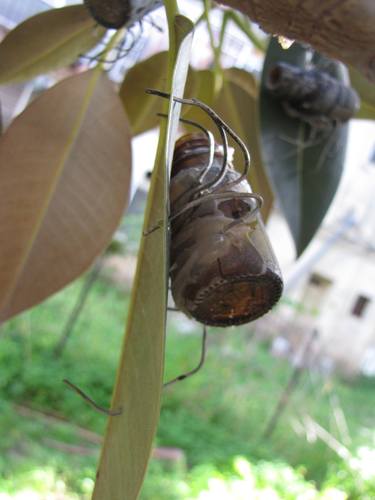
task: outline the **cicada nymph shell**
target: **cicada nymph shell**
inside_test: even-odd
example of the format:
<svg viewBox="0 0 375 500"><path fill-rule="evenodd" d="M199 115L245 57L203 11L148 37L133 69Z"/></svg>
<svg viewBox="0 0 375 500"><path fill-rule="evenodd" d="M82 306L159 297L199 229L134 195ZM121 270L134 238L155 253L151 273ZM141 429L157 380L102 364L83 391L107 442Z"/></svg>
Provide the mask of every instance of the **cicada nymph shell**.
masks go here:
<svg viewBox="0 0 375 500"><path fill-rule="evenodd" d="M224 177L195 202L200 180L204 172L206 182L217 179L222 168L224 149L215 143L213 161L207 170L210 147L207 136L200 133L185 135L176 142L170 182L171 242L170 247L170 271L172 294L177 307L187 315L204 324L222 327L250 322L268 312L280 298L282 290L281 273L259 213L259 201L255 196L241 197L240 193L252 193L247 179L235 184L240 176L229 161Z"/></svg>
<svg viewBox="0 0 375 500"><path fill-rule="evenodd" d="M327 73L316 68L305 69L283 62L279 62L272 67L267 77L266 86L270 93L282 101L287 114L305 121L315 128L328 128L334 123L344 123L354 116L360 106L360 100L355 90Z"/></svg>
<svg viewBox="0 0 375 500"><path fill-rule="evenodd" d="M139 20L149 12L160 6L163 3L159 0L84 0L84 3L89 10L93 18L101 25L107 28L119 29L126 25L131 24Z"/></svg>

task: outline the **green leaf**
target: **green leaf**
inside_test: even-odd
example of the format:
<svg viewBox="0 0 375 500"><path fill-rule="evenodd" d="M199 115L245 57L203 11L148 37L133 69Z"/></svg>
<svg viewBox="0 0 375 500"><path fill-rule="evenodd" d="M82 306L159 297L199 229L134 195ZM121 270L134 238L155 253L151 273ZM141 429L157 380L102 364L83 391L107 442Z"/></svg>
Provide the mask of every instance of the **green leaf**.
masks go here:
<svg viewBox="0 0 375 500"><path fill-rule="evenodd" d="M224 71L223 85L218 94L214 96L214 88L215 76L213 70L198 71L194 72L195 85L197 94L190 96L197 98L212 107L220 116L239 136L245 143L251 153L251 166L249 172L249 181L254 191L262 195L264 199L262 210L263 217L267 219L272 206L273 194L267 176L264 171L260 150L257 114L257 96L258 92L256 80L249 72L235 68L231 68ZM195 108L190 108L186 106L183 110L183 117L196 121L214 133L216 140L220 142L220 135L210 117ZM243 163L243 156L237 146L233 163L240 170Z"/></svg>
<svg viewBox="0 0 375 500"><path fill-rule="evenodd" d="M375 120L375 107L372 106L363 101L361 101L361 105L359 110L355 116L355 118L360 119L371 120Z"/></svg>
<svg viewBox="0 0 375 500"><path fill-rule="evenodd" d="M341 177L345 155L348 128L347 124L334 126L319 142L307 147L306 140L310 132L310 127L300 119L291 117L285 112L281 102L272 96L265 87L265 79L270 69L276 62L284 61L299 67L305 67L307 50L295 42L288 50L282 49L276 39L272 39L269 46L263 68L260 99L261 134L263 158L276 194L289 226L299 255L304 251L318 229L333 199ZM345 68L339 62L331 62L327 67L327 60L316 55L314 63L330 69L330 73L341 81L346 82Z"/></svg>
<svg viewBox="0 0 375 500"><path fill-rule="evenodd" d="M222 93L217 100L216 110L222 117L238 134L245 143L249 150L251 155L251 163L248 178L253 191L262 195L264 202L261 211L263 217L266 221L272 208L273 200L273 193L267 175L263 166L260 143L258 119L257 98L257 86L254 76L243 70L233 68L226 71ZM243 160L238 150L235 159L239 166Z"/></svg>
<svg viewBox="0 0 375 500"><path fill-rule="evenodd" d="M128 71L120 88L120 96L128 116L133 134L138 135L160 125L160 117L156 114L161 111L161 106L160 98L152 95L145 95L145 89L150 88L166 91L167 82L168 52L162 52L156 54L145 60L137 64ZM194 74L191 70L187 79L186 90L187 95L190 95L194 86Z"/></svg>
<svg viewBox="0 0 375 500"><path fill-rule="evenodd" d="M361 106L355 117L355 118L375 120L375 85L367 80L363 75L353 68L350 68L349 71L350 76L351 84L358 93L361 99Z"/></svg>
<svg viewBox="0 0 375 500"><path fill-rule="evenodd" d="M66 285L86 270L109 243L123 213L129 197L131 162L130 132L125 113L113 85L100 70L91 70L66 79L49 89L31 103L12 123L0 139L0 220L1 234L0 257L0 320L6 319L38 303Z"/></svg>
<svg viewBox="0 0 375 500"><path fill-rule="evenodd" d="M141 245L129 312L126 335L115 387L112 408L123 408L121 416L110 418L103 447L93 499L98 500L118 499L135 500L138 496L146 470L159 417L164 358L164 344L167 298L168 256L167 233L167 182L171 151L173 151L175 130L178 124L180 106L170 105L168 128L162 125L155 168L153 174L143 230L147 232L161 224L159 228L143 237ZM192 39L192 23L187 19L177 15L175 25L177 47L170 53L176 53L174 71L170 90L173 95L182 96L187 70Z"/></svg>
<svg viewBox="0 0 375 500"><path fill-rule="evenodd" d="M128 116L133 134L137 135L158 126L161 118L156 115L161 110L160 98L150 95L145 95L145 89L152 88L165 91L167 83L168 52L160 52L137 64L128 71L120 88L120 96Z"/></svg>
<svg viewBox="0 0 375 500"><path fill-rule="evenodd" d="M101 39L105 32L104 28L97 27L84 5L75 5L57 9L52 9L29 18L14 29L0 42L0 83L17 82L26 80L69 64L76 60L78 56L86 52L97 44Z"/></svg>

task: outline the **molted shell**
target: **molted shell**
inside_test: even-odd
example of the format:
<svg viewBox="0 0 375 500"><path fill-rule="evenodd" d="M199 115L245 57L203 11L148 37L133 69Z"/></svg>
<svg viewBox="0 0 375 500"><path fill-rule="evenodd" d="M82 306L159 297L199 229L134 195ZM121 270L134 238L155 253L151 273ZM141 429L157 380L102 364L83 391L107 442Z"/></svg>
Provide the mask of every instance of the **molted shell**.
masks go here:
<svg viewBox="0 0 375 500"><path fill-rule="evenodd" d="M326 126L331 122L336 122L344 123L354 116L360 106L360 100L356 91L328 74L315 68L311 69L303 69L284 62L279 62L270 69L266 84L268 90L276 97L283 101L285 110L289 115L305 121L316 127Z"/></svg>
<svg viewBox="0 0 375 500"><path fill-rule="evenodd" d="M255 201L229 197L228 200L218 199L204 201L181 215L171 224L170 271L173 297L178 308L188 315L207 325L228 326L250 322L268 312L279 299L282 291L282 281L280 271L262 222L259 213L254 213ZM207 164L208 154L208 142L204 134L190 134L180 139L176 145L173 164L170 191L171 217L193 198L182 195L198 185L198 177ZM218 147L215 151L214 162L204 181L215 178L221 167L223 156ZM229 165L229 170L219 186L225 187L229 182L239 178L240 174ZM225 192L252 192L247 180L230 188L226 188Z"/></svg>
<svg viewBox="0 0 375 500"><path fill-rule="evenodd" d="M126 25L131 25L140 19L148 13L158 7L162 4L161 0L84 0L84 4L86 5L94 19L101 25L107 28L119 29Z"/></svg>
<svg viewBox="0 0 375 500"><path fill-rule="evenodd" d="M130 2L126 0L109 0L105 1L101 0L84 0L84 2L94 19L101 25L107 28L119 29L123 26L130 20L131 8Z"/></svg>

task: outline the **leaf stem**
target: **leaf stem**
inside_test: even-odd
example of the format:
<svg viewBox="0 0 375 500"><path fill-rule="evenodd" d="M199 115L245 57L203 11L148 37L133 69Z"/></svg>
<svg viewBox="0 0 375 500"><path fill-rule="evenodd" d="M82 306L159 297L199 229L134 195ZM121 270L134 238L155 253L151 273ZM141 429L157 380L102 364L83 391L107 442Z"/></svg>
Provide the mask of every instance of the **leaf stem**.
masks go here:
<svg viewBox="0 0 375 500"><path fill-rule="evenodd" d="M265 53L266 47L266 43L257 36L256 36L251 27L251 23L241 15L234 11L228 11L228 18L232 20L245 35L246 35L256 48Z"/></svg>
<svg viewBox="0 0 375 500"><path fill-rule="evenodd" d="M178 7L176 0L165 0L164 3L167 18L169 41L169 53L168 76L168 82L171 83L172 79L173 68L170 61L173 61L173 67L174 63L176 56L176 51L175 28L175 16L179 14Z"/></svg>
<svg viewBox="0 0 375 500"><path fill-rule="evenodd" d="M101 59L98 63L95 69L102 71L106 70L105 69L106 59L107 57L113 49L124 34L125 33L125 29L120 29L113 34L109 40L103 53Z"/></svg>
<svg viewBox="0 0 375 500"><path fill-rule="evenodd" d="M217 46L215 42L214 35L212 27L209 16L210 11L212 7L212 3L211 0L204 0L204 13L203 13L206 23L213 55L214 88L214 94L217 95L222 86L223 80L223 74L220 57L221 55L221 47Z"/></svg>

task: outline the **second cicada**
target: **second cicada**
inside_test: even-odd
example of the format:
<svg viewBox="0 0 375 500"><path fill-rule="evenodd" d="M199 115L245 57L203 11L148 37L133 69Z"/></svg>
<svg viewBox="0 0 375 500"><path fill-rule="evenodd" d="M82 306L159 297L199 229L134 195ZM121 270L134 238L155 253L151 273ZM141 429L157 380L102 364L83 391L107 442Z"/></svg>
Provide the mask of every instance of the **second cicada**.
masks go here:
<svg viewBox="0 0 375 500"><path fill-rule="evenodd" d="M281 273L264 227L259 210L262 200L260 196L253 193L245 175L236 171L231 162L225 128L220 128L221 122L217 123L225 143L218 145L209 132L189 134L180 138L176 144L172 166L170 186L171 235L170 252L170 271L172 294L177 307L186 314L204 324L222 327L250 322L268 312L281 296L282 288Z"/></svg>

